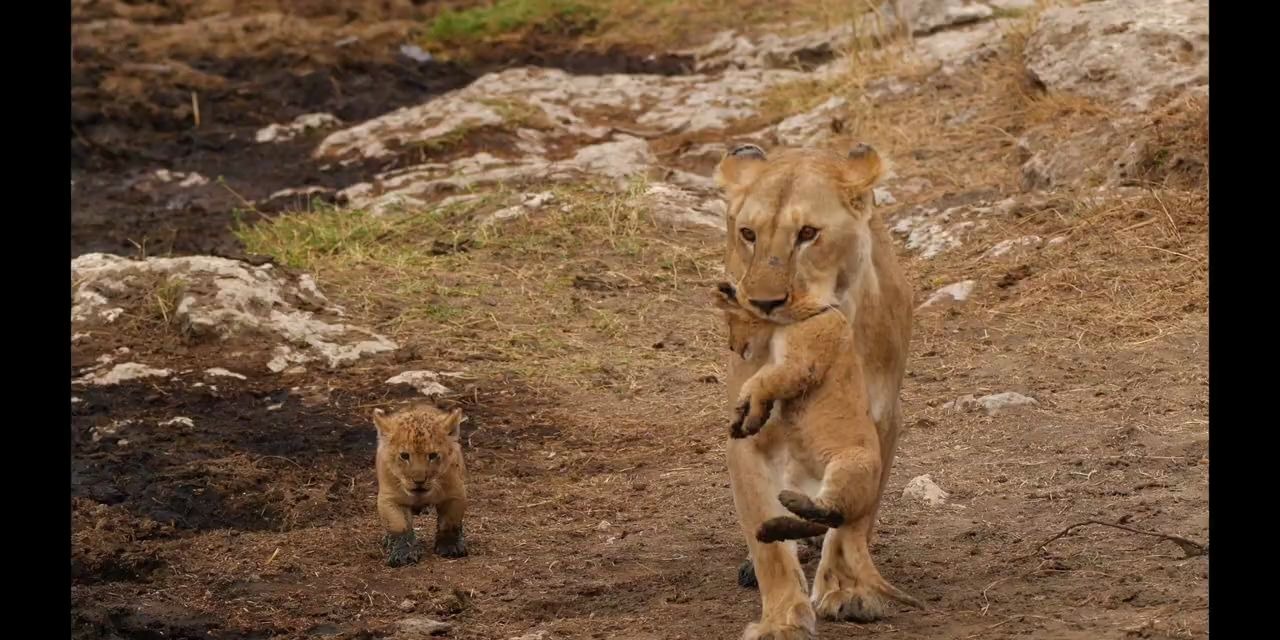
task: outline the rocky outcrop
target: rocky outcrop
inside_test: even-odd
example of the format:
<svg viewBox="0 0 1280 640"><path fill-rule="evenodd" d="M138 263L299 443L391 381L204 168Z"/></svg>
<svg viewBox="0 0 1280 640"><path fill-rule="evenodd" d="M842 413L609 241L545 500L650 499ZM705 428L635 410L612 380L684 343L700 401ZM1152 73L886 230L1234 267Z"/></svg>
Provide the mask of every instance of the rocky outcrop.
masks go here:
<svg viewBox="0 0 1280 640"><path fill-rule="evenodd" d="M1097 98L1131 111L1143 111L1193 90L1207 90L1209 46L1208 0L1105 0L1046 10L1041 16L1036 29L1026 46L1025 60L1028 71L1050 92L1064 92Z"/></svg>
<svg viewBox="0 0 1280 640"><path fill-rule="evenodd" d="M328 300L309 275L290 275L271 265L255 266L231 259L204 256L134 260L107 254L85 254L72 261L72 330L88 335L76 344L92 343L94 335L125 319L149 319L181 336L187 344L225 344L256 353L270 353L267 368L275 373L296 365L315 363L332 368L344 366L370 355L393 350L397 345L384 336L343 322L344 310ZM113 370L104 374L111 380L149 368L136 364L126 371ZM224 351L229 363L236 362L235 348Z"/></svg>

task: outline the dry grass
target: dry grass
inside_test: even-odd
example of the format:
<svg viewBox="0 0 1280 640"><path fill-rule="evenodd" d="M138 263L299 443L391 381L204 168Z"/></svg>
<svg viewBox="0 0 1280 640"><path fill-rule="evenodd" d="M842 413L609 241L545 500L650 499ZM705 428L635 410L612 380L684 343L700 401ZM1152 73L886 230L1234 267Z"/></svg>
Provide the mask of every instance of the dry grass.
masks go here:
<svg viewBox="0 0 1280 640"><path fill-rule="evenodd" d="M718 31L731 29L744 33L788 33L802 29L828 29L844 25L877 10L878 4L869 0L804 2L799 0L782 0L771 2L752 0L502 0L484 6L441 11L423 29L426 46L450 57L467 57L469 49L536 36L553 36L568 48L606 48L617 46L668 51L698 45Z"/></svg>
<svg viewBox="0 0 1280 640"><path fill-rule="evenodd" d="M666 316L673 305L696 308L719 263L716 250L671 241L672 229L650 216L643 199L644 182L637 182L621 192L580 185L555 188L555 204L538 213L500 225L479 225L471 214L478 206L492 210L505 196L494 195L484 204L446 211L426 211L395 218L376 217L360 212L332 210L286 215L239 231L250 251L271 255L288 265L307 270L358 319L404 343L430 350L436 366L459 367L496 380L513 374L537 388L607 388L624 393L655 383L654 370L679 366L706 370L711 359L693 362L688 351L653 348L664 336L654 334L653 318ZM685 344L712 344L714 327L709 306L705 316L695 313L662 324L662 330L676 333ZM450 252L450 246L464 246L466 251Z"/></svg>

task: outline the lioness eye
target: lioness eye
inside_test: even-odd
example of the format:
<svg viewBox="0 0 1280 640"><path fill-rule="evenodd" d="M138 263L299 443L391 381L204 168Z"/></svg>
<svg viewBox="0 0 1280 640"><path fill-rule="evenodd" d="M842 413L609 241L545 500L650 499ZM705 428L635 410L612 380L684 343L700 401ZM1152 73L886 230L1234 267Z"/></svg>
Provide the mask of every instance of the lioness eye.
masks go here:
<svg viewBox="0 0 1280 640"><path fill-rule="evenodd" d="M818 233L818 229L810 226L803 226L798 233L798 242L808 242L814 239Z"/></svg>
<svg viewBox="0 0 1280 640"><path fill-rule="evenodd" d="M756 240L756 236L754 232L750 229L745 227L740 229L740 234L743 239L747 242L753 242Z"/></svg>
<svg viewBox="0 0 1280 640"><path fill-rule="evenodd" d="M438 453L433 452L428 454L428 459L432 461L438 460L440 456L439 455Z"/></svg>
<svg viewBox="0 0 1280 640"><path fill-rule="evenodd" d="M404 461L409 461L410 459L410 454L407 452L402 452L400 455L400 459Z"/></svg>

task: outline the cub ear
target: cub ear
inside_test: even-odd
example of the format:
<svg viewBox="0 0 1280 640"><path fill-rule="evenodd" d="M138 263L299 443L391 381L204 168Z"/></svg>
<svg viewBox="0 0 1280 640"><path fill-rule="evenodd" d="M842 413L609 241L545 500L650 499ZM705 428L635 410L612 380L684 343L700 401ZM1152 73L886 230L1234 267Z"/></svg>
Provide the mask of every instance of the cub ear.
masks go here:
<svg viewBox="0 0 1280 640"><path fill-rule="evenodd" d="M458 439L460 433L459 426L463 416L461 408L455 408L448 416L445 423L446 433L450 438Z"/></svg>
<svg viewBox="0 0 1280 640"><path fill-rule="evenodd" d="M728 190L740 189L751 184L767 163L767 157L765 151L759 146L752 144L743 144L735 147L723 156L714 173L714 180L720 188Z"/></svg>
<svg viewBox="0 0 1280 640"><path fill-rule="evenodd" d="M372 419L379 435L384 437L389 436L394 426L390 417L382 408L375 408L372 412Z"/></svg>
<svg viewBox="0 0 1280 640"><path fill-rule="evenodd" d="M878 152L869 144L859 144L849 151L841 166L841 185L848 197L853 198L864 194L878 183L885 173L885 164Z"/></svg>

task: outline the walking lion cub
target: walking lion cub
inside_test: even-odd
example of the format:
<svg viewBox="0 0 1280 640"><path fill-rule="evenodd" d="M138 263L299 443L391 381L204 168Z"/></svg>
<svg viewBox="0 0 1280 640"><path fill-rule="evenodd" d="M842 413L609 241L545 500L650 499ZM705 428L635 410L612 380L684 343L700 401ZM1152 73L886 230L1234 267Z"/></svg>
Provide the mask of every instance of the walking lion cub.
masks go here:
<svg viewBox="0 0 1280 640"><path fill-rule="evenodd" d="M437 511L437 527L434 545L435 554L445 557L461 557L467 555L463 531L463 517L466 507L465 470L459 438L459 426L462 416L460 408L448 413L424 403L389 415L379 408L373 411L372 418L378 432L376 467L378 482L377 510L387 533L383 543L388 565L395 567L415 563L421 558L421 551L412 526L412 518L431 506Z"/></svg>
<svg viewBox="0 0 1280 640"><path fill-rule="evenodd" d="M767 339L770 360L742 384L730 429L732 438L747 438L766 428L787 430L783 437L794 463L807 468L811 477L822 479L814 496L788 489L780 492L776 499L795 516L777 516L762 522L754 537L763 544L811 538L841 527L851 527L856 548L846 550L858 559L853 564L859 583L889 598L913 607L923 608L921 602L884 580L871 561L866 534L872 524L881 477L881 455L878 433L868 411L862 371L855 356L853 328L837 306L801 299L790 301L792 323L782 324L766 321L744 309L733 284L720 283L714 300L727 314L731 349L741 355L754 343L762 346ZM815 581L828 580L831 554L824 554ZM814 603L822 611L824 603Z"/></svg>

